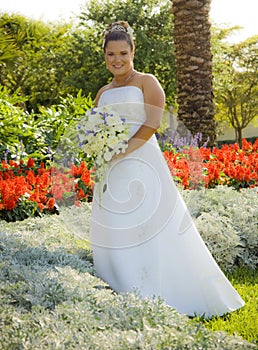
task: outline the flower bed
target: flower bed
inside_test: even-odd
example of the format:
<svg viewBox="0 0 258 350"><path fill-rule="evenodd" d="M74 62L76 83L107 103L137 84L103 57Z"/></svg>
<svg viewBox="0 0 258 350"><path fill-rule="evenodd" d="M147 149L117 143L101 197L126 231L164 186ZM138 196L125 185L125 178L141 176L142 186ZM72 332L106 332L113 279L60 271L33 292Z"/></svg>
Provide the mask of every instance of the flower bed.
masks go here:
<svg viewBox="0 0 258 350"><path fill-rule="evenodd" d="M258 185L258 138L253 145L244 139L241 149L238 144L223 145L221 149L215 147L211 149L203 147L199 148L195 148L191 147L183 149L182 152L178 152L172 148L172 150L163 152L166 160L172 175L185 189L190 189L202 187L213 188L218 185L224 185L231 186L237 189L243 188L254 187Z"/></svg>
<svg viewBox="0 0 258 350"><path fill-rule="evenodd" d="M23 161L18 162L10 161L2 161L0 165L0 218L9 221L22 220L31 216L39 216L43 213L55 213L59 210L57 204L60 203L67 205L77 203L81 201L91 201L92 195L93 183L90 177L90 173L84 161L78 166L73 165L68 169L63 169L51 168L47 169L44 163L36 167L34 160L30 158L25 165Z"/></svg>
<svg viewBox="0 0 258 350"><path fill-rule="evenodd" d="M47 167L44 163L38 165L30 158L27 163L3 160L0 164L0 219L10 221L22 220L30 216L39 216L43 213L58 213L58 205L80 204L81 201L91 202L94 183L91 177L91 173L84 161L78 166L73 164L68 168ZM165 158L174 180L185 189L208 188L213 188L219 185L231 186L238 189L258 186L258 138L254 144L244 140L241 150L237 144L231 145L223 145L221 149L216 148L210 149L202 147L198 148L188 147L179 152L173 149L163 152Z"/></svg>

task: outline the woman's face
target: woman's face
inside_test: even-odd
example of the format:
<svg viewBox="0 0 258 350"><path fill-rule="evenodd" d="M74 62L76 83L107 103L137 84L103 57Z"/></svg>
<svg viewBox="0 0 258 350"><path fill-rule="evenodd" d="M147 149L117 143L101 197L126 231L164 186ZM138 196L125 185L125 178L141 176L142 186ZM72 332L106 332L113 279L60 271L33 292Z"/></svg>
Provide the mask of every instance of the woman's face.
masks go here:
<svg viewBox="0 0 258 350"><path fill-rule="evenodd" d="M124 40L120 40L118 41L109 41L106 47L105 54L105 59L107 68L114 76L119 75L126 75L133 67L133 65L134 51L132 51L130 45Z"/></svg>

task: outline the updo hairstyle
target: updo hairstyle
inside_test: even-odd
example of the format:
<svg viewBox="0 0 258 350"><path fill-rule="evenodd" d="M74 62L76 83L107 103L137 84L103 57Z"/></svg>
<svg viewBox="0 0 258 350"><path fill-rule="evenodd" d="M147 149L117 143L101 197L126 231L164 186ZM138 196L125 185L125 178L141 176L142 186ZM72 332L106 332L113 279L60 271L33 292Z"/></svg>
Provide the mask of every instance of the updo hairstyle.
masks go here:
<svg viewBox="0 0 258 350"><path fill-rule="evenodd" d="M110 24L104 32L103 35L104 40L103 47L104 52L109 41L119 41L123 40L127 42L129 45L132 51L133 51L134 47L133 35L133 31L128 22L124 21L119 21L111 24Z"/></svg>

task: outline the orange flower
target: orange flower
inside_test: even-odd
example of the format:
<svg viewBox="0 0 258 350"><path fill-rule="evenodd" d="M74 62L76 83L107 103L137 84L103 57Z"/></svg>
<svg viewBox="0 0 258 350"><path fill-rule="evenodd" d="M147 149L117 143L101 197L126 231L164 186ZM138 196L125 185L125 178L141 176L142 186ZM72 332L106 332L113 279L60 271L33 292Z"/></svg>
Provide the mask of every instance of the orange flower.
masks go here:
<svg viewBox="0 0 258 350"><path fill-rule="evenodd" d="M53 210L55 206L55 200L52 196L47 202L47 204L46 205L48 210L53 211Z"/></svg>
<svg viewBox="0 0 258 350"><path fill-rule="evenodd" d="M8 169L9 167L7 163L6 164L5 160L2 160L1 163L1 167L4 169Z"/></svg>
<svg viewBox="0 0 258 350"><path fill-rule="evenodd" d="M83 171L81 178L84 183L88 186L92 185L91 184L91 182L90 171L86 169L87 170Z"/></svg>
<svg viewBox="0 0 258 350"><path fill-rule="evenodd" d="M35 185L36 181L36 178L34 172L31 170L30 170L27 172L26 179L28 182L29 183L33 185Z"/></svg>
<svg viewBox="0 0 258 350"><path fill-rule="evenodd" d="M16 161L10 160L9 163L10 166L13 167L18 168L19 166L20 165L15 162Z"/></svg>
<svg viewBox="0 0 258 350"><path fill-rule="evenodd" d="M34 168L35 164L34 160L31 158L29 158L27 162L27 167L30 168Z"/></svg>
<svg viewBox="0 0 258 350"><path fill-rule="evenodd" d="M84 198L85 197L84 192L82 189L79 189L78 193L77 191L77 198L80 199Z"/></svg>
<svg viewBox="0 0 258 350"><path fill-rule="evenodd" d="M44 205L41 203L37 203L37 205L41 212L44 210Z"/></svg>

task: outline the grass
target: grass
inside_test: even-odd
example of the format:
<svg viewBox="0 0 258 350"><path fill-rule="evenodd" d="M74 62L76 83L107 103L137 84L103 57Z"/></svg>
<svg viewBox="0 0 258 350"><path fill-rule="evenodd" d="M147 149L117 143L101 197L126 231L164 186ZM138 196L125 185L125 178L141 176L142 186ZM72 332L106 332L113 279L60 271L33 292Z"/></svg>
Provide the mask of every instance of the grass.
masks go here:
<svg viewBox="0 0 258 350"><path fill-rule="evenodd" d="M245 301L245 306L235 312L228 314L223 317L214 317L213 319L203 322L206 327L214 331L225 331L229 334L237 334L249 341L258 343L258 311L257 307L258 293L258 271L239 267L232 273L227 275L228 278Z"/></svg>
<svg viewBox="0 0 258 350"><path fill-rule="evenodd" d="M189 349L256 349L257 331L255 327L257 316L256 302L257 298L257 273L249 270L239 269L229 277L246 302L245 307L227 316L206 321L198 319L191 320L187 317L166 306L161 299L141 299L137 293L117 295L101 280L96 277L92 264L92 258L87 241L90 212L90 206L87 205L81 208L67 210L59 216L48 216L12 223L0 222L0 350L72 349L113 350L140 349L144 350Z"/></svg>

